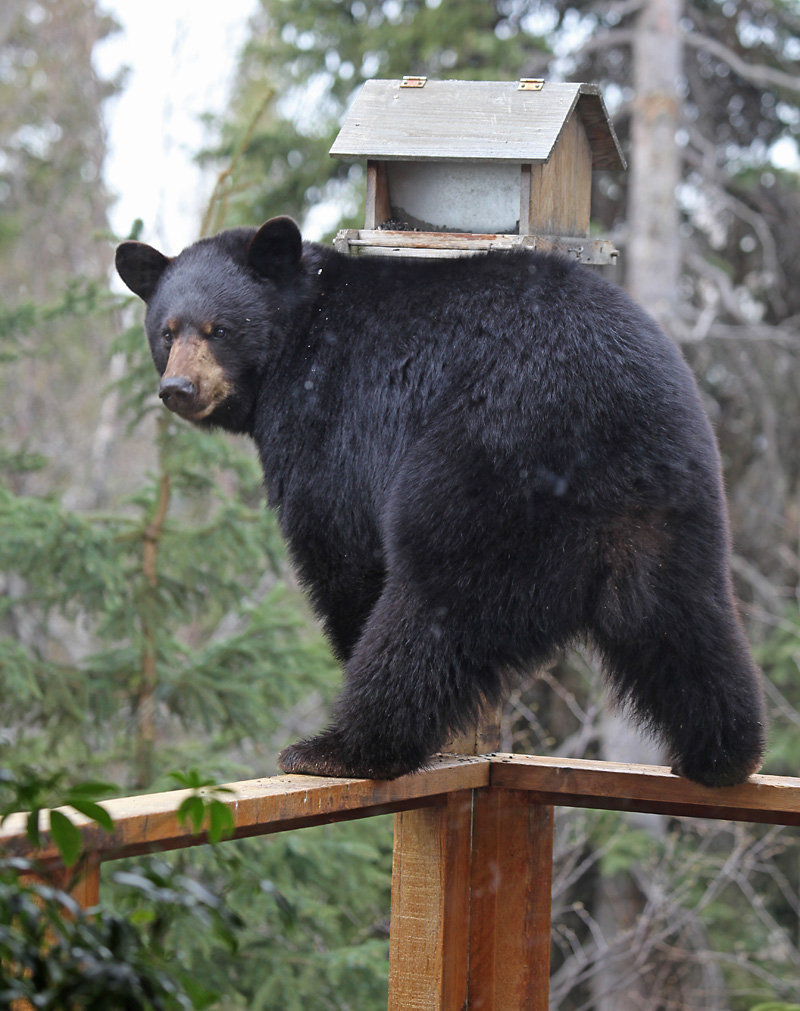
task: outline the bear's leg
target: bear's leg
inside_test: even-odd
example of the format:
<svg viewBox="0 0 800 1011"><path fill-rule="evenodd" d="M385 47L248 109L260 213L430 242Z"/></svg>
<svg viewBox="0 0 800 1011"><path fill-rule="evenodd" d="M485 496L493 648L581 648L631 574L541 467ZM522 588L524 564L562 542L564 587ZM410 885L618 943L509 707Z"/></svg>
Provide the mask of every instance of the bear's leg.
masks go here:
<svg viewBox="0 0 800 1011"><path fill-rule="evenodd" d="M753 661L734 606L725 560L727 552L716 527L708 529L708 538L686 538L656 559L652 557L624 580L612 577L602 593L592 635L602 652L613 693L637 721L666 741L675 773L709 786L724 786L742 782L760 767L765 744L766 722L760 673Z"/></svg>
<svg viewBox="0 0 800 1011"><path fill-rule="evenodd" d="M478 624L472 627L451 609L430 606L409 585L389 580L345 668L345 686L335 706L333 724L321 735L290 746L282 752L278 763L285 772L389 779L418 769L443 745L449 731L465 729L476 717L483 701L499 695L500 677L486 647L487 638Z"/></svg>
<svg viewBox="0 0 800 1011"><path fill-rule="evenodd" d="M385 579L385 572L381 569L354 568L350 571L339 572L323 581L318 578L310 581L310 597L315 611L323 622L326 637L337 659L343 664L349 659L362 633L367 620L380 597Z"/></svg>

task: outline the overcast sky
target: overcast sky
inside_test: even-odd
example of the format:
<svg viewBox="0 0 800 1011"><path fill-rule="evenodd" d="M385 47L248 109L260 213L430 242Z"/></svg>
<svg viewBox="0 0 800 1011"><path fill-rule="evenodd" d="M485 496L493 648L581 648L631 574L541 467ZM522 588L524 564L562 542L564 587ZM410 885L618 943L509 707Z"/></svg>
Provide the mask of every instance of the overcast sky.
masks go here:
<svg viewBox="0 0 800 1011"><path fill-rule="evenodd" d="M213 180L205 179L192 163L192 157L202 146L206 135L198 117L205 112L221 112L225 107L237 55L246 37L248 18L257 6L257 0L102 0L101 7L113 15L123 28L95 50L96 66L103 77L113 77L121 67L130 67L123 93L105 104L109 147L106 171L107 187L118 198L111 211L111 224L117 235L127 235L135 218L141 217L146 225L142 238L173 254L198 237L199 223Z"/></svg>

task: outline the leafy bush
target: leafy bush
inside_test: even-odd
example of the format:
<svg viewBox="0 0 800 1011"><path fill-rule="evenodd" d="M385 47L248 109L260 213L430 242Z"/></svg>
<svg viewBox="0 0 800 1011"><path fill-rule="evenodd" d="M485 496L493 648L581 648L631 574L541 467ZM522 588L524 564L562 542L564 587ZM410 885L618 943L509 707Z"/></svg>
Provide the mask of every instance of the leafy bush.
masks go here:
<svg viewBox="0 0 800 1011"><path fill-rule="evenodd" d="M190 879L167 877L153 866L118 876L129 891L137 891L149 901L149 916L132 919L101 906L85 911L66 892L39 881L20 881L20 875L42 872L31 863L18 860L4 860L0 862L0 1007L9 1007L12 1001L26 999L39 1011L166 1011L209 1008L219 995L196 982L164 947L163 939L169 928L188 918L200 920L233 950L238 919L207 891Z"/></svg>

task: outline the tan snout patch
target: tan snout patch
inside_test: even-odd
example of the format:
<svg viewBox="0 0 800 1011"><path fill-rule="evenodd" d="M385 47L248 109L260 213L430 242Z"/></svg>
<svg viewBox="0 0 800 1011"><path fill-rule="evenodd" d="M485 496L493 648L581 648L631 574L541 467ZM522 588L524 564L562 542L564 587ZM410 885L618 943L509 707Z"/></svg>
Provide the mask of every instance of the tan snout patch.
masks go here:
<svg viewBox="0 0 800 1011"><path fill-rule="evenodd" d="M172 345L167 366L162 379L183 377L189 380L195 388L196 394L192 412L182 414L189 420L198 421L210 414L230 393L233 385L214 355L206 341L196 336L190 335L178 338Z"/></svg>

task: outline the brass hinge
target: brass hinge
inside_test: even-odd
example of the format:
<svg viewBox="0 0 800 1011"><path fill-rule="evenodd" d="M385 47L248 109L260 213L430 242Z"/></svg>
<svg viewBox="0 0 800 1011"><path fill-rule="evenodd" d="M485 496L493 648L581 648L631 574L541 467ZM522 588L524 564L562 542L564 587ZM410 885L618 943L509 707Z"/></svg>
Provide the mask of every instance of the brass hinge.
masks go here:
<svg viewBox="0 0 800 1011"><path fill-rule="evenodd" d="M523 79L525 78L519 80L518 90L523 91L541 91L545 83L544 79Z"/></svg>
<svg viewBox="0 0 800 1011"><path fill-rule="evenodd" d="M427 81L427 77L423 76L404 76L400 85L401 88L420 88L424 87Z"/></svg>

